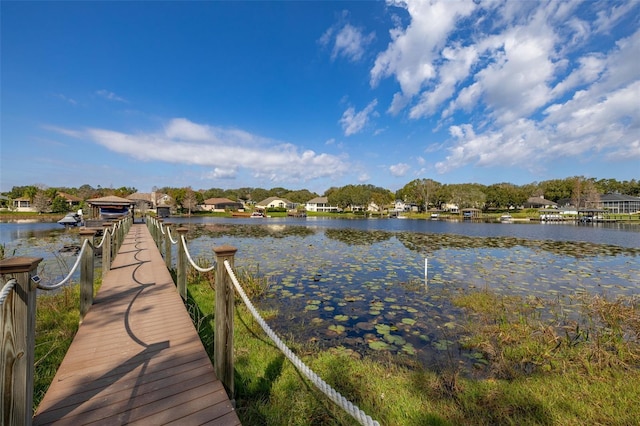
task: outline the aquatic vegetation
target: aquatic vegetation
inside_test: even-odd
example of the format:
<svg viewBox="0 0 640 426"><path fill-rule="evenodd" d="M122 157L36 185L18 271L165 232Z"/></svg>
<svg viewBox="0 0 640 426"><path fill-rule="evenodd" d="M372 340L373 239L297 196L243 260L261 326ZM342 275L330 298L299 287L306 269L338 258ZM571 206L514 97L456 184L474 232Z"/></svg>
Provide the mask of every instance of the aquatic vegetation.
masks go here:
<svg viewBox="0 0 640 426"><path fill-rule="evenodd" d="M549 311L549 299L569 319L578 318L582 308L572 297L577 293L598 295L613 294L624 296L640 295L640 268L635 261L640 249L588 243L572 243L530 240L511 237L472 237L463 235L347 229L326 229L322 232L301 226L227 225L192 226L189 235L193 244L201 250L210 250L213 245L231 244L239 248L235 261L237 268L259 271L260 276L268 277L270 284L256 301L261 309L276 310L280 313L269 321L272 327L283 334L290 333L293 322L305 323L305 327L295 329L296 339L330 345L340 344L361 354L387 352L414 356L426 365L448 363L452 354L467 366L475 368L487 364L487 355L468 343L472 334L467 327L468 307L458 301L467 294L490 293L507 300L512 297L535 301L532 309L541 319L556 315ZM429 257L429 278L424 281L424 257ZM494 309L496 300L486 300L486 309Z"/></svg>

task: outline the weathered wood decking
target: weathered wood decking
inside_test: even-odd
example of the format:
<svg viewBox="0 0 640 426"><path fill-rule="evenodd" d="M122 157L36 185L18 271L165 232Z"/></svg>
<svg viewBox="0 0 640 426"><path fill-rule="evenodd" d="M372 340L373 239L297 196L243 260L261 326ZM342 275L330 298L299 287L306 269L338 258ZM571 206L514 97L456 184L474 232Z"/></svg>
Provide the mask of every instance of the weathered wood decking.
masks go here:
<svg viewBox="0 0 640 426"><path fill-rule="evenodd" d="M239 420L220 381L216 377L213 368L162 258L145 225L133 224L73 342L54 379L34 417L34 424L105 425L139 424L144 425L178 424L183 425L240 425Z"/></svg>

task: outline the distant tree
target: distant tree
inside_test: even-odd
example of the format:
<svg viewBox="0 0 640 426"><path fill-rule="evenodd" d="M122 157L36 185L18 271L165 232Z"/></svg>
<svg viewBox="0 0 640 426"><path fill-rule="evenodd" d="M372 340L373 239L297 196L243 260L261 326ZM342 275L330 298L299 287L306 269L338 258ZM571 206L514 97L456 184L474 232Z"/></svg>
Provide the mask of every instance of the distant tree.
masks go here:
<svg viewBox="0 0 640 426"><path fill-rule="evenodd" d="M54 213L59 213L68 212L69 210L69 205L66 200L63 197L59 196L55 196L51 204L51 211Z"/></svg>
<svg viewBox="0 0 640 426"><path fill-rule="evenodd" d="M204 199L217 198L222 198L224 193L224 190L220 188L209 188L211 189L204 190L203 195Z"/></svg>
<svg viewBox="0 0 640 426"><path fill-rule="evenodd" d="M318 196L318 194L311 192L305 189L303 190L291 191L283 195L283 197L295 203L302 204Z"/></svg>
<svg viewBox="0 0 640 426"><path fill-rule="evenodd" d="M260 202L270 197L269 191L265 189L261 188L254 188L252 191L251 196L251 200L256 202Z"/></svg>
<svg viewBox="0 0 640 426"><path fill-rule="evenodd" d="M43 213L49 211L50 207L50 202L51 202L50 198L46 195L45 191L39 190L34 196L32 203L33 208L39 213Z"/></svg>
<svg viewBox="0 0 640 426"><path fill-rule="evenodd" d="M136 188L132 187L123 187L125 186L113 190L113 195L120 197L125 198L130 195L135 193L138 192Z"/></svg>
<svg viewBox="0 0 640 426"><path fill-rule="evenodd" d="M407 184L400 190L396 194L399 199L405 202L410 202L419 205L422 210L428 210L430 205L434 204L436 197L436 193L442 184L431 179L415 179Z"/></svg>
<svg viewBox="0 0 640 426"><path fill-rule="evenodd" d="M573 178L573 188L571 198L572 204L577 208L596 208L599 202L599 194L596 188L594 179L588 179L582 176Z"/></svg>
<svg viewBox="0 0 640 426"><path fill-rule="evenodd" d="M568 199L572 197L574 187L574 183L573 179L554 179L550 180L544 181L539 184L539 188L541 189L542 194L534 194L537 195L543 195L545 199L557 202L562 199Z"/></svg>
<svg viewBox="0 0 640 426"><path fill-rule="evenodd" d="M182 206L188 210L188 216L190 216L192 212L196 207L198 203L197 196L196 198L196 193L190 188L192 187L189 187L185 189L185 194L183 199L182 200Z"/></svg>
<svg viewBox="0 0 640 426"><path fill-rule="evenodd" d="M378 212L381 216L388 205L394 201L394 194L390 191L386 189L377 187L371 189L370 201L374 203L378 208Z"/></svg>
<svg viewBox="0 0 640 426"><path fill-rule="evenodd" d="M479 184L468 184L454 184L450 185L451 195L450 202L458 206L460 209L465 208L476 208L480 209L484 207L486 200L486 196L484 191L485 187Z"/></svg>
<svg viewBox="0 0 640 426"><path fill-rule="evenodd" d="M91 185L87 184L84 184L78 188L76 195L84 200L91 199L89 198L94 198L96 191Z"/></svg>
<svg viewBox="0 0 640 426"><path fill-rule="evenodd" d="M28 198L33 202L35 198L39 191L37 187L32 185L33 186L28 186L26 187L22 196Z"/></svg>
<svg viewBox="0 0 640 426"><path fill-rule="evenodd" d="M280 187L275 187L269 190L269 196L282 197L284 198L284 195L291 191L288 191L290 190Z"/></svg>
<svg viewBox="0 0 640 426"><path fill-rule="evenodd" d="M506 208L520 206L527 200L528 196L526 192L522 188L510 183L501 183L490 185L484 190L486 197L486 208Z"/></svg>
<svg viewBox="0 0 640 426"><path fill-rule="evenodd" d="M383 207L389 202L393 201L393 194L389 190L371 185L348 185L329 191L329 194L327 195L329 204L337 206L343 209L349 208L353 209L357 207L365 210L372 201ZM374 201L375 198L378 202Z"/></svg>

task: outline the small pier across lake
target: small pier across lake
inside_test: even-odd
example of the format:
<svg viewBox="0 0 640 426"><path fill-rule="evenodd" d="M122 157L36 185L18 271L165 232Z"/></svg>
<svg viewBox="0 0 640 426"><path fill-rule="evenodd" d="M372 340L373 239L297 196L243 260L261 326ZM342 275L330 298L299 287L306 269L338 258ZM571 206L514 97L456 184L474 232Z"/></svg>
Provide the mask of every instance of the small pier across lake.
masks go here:
<svg viewBox="0 0 640 426"><path fill-rule="evenodd" d="M191 425L239 425L240 421L222 383L216 377L213 366L202 344L162 257L145 225L134 223L126 234L97 295L86 315L51 385L33 417L33 425L118 425L129 424L152 425L168 424Z"/></svg>

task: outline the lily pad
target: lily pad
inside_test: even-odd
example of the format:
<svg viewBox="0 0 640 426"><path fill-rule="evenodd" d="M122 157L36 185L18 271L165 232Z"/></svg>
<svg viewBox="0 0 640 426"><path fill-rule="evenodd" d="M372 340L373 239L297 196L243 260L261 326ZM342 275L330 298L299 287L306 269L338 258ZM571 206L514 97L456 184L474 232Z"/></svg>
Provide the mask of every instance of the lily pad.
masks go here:
<svg viewBox="0 0 640 426"><path fill-rule="evenodd" d="M341 325L332 325L328 327L329 330L334 332L337 334L341 334L345 332L345 327Z"/></svg>
<svg viewBox="0 0 640 426"><path fill-rule="evenodd" d="M410 318L403 318L402 321L403 324L409 325L413 325L417 322L414 319Z"/></svg>
<svg viewBox="0 0 640 426"><path fill-rule="evenodd" d="M377 340L375 341L369 342L369 347L374 350L387 350L391 348L391 346L385 342L383 341Z"/></svg>

